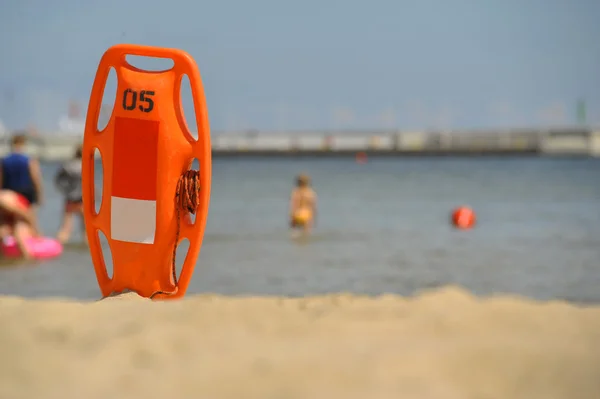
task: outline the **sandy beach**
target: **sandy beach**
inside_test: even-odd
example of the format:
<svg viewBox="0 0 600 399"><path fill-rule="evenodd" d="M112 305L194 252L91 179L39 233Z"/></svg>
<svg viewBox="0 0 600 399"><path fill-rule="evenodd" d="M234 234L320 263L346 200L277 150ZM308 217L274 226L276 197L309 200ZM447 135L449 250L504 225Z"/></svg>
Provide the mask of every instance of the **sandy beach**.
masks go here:
<svg viewBox="0 0 600 399"><path fill-rule="evenodd" d="M458 288L450 287L409 298L393 296L363 297L344 294L305 298L195 296L176 302L153 302L129 294L94 302L80 302L58 299L33 300L11 297L0 298L0 352L4 358L0 371L0 398L71 398L75 399L116 398L311 398L401 398L456 399L461 398L600 399L600 307L579 307L561 302L539 303L515 297L477 298Z"/></svg>

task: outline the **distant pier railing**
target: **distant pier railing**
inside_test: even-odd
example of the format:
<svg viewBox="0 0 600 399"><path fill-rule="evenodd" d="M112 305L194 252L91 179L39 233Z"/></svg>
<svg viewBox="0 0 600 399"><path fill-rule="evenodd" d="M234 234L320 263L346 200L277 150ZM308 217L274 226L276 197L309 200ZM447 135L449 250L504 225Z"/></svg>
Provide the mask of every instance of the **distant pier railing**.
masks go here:
<svg viewBox="0 0 600 399"><path fill-rule="evenodd" d="M369 131L329 132L323 131L289 132L262 132L212 133L213 156L246 156L255 155L299 156L303 155L318 156L329 156L355 154L361 152L369 154L401 156L416 155L515 155L522 154L588 156L600 156L600 129L563 128L542 130L530 129L495 131ZM83 135L65 135L57 133L29 138L27 152L43 160L65 160L72 156L75 146L81 142ZM10 137L0 137L0 157L9 151Z"/></svg>

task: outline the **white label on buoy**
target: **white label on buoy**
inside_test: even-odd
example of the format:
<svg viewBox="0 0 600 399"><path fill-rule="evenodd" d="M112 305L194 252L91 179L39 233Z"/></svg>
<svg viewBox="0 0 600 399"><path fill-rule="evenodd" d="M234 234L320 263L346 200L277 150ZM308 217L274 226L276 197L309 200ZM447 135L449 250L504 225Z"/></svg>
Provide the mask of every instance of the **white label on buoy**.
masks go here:
<svg viewBox="0 0 600 399"><path fill-rule="evenodd" d="M111 238L114 240L136 243L149 244L153 244L156 230L156 201L131 199L111 196Z"/></svg>

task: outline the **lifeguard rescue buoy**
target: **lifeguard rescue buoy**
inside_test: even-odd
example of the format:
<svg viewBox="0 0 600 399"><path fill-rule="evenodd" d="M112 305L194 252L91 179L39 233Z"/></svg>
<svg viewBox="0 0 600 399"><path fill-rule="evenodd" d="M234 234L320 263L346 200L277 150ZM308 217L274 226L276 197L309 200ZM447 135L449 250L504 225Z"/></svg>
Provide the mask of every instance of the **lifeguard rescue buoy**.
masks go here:
<svg viewBox="0 0 600 399"><path fill-rule="evenodd" d="M211 183L211 150L209 121L200 73L192 57L184 51L174 49L122 44L107 49L100 62L92 89L87 113L84 138L82 179L84 215L90 250L100 290L104 297L127 290L133 291L142 296L157 299L182 297L187 290L202 243L208 212ZM105 129L98 132L97 125L106 81L111 67L117 72L117 93L111 117ZM189 76L198 128L198 140L194 139L187 126L182 111L180 86L183 75ZM170 70L157 72L140 70L126 62L127 54L172 59L175 63ZM104 171L101 210L96 214L94 196L94 153L96 148L100 152ZM184 237L191 242L180 276L175 275L175 248ZM113 257L113 276L109 278L104 261L97 231L102 231L108 240ZM194 157L200 161L200 171L190 170ZM196 214L195 224L190 222L189 213Z"/></svg>

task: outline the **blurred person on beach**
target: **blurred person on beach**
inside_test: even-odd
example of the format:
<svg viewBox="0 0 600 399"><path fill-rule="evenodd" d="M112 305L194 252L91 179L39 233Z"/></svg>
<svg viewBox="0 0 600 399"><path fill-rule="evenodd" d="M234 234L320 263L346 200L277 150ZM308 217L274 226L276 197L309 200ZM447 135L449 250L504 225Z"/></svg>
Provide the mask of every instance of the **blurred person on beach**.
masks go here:
<svg viewBox="0 0 600 399"><path fill-rule="evenodd" d="M29 260L32 256L28 251L25 242L28 238L39 235L35 215L31 208L31 205L27 198L20 194L10 190L0 190L0 239L4 242L9 236L13 237L23 257Z"/></svg>
<svg viewBox="0 0 600 399"><path fill-rule="evenodd" d="M292 191L290 198L290 227L293 229L298 229L306 234L310 233L311 229L313 228L316 216L316 202L317 196L311 185L310 176L301 173L296 179L296 186Z"/></svg>
<svg viewBox="0 0 600 399"><path fill-rule="evenodd" d="M42 203L43 197L42 173L39 161L30 157L24 153L25 147L27 140L27 136L20 134L16 134L11 141L11 152L7 156L3 158L0 164L0 188L3 190L9 190L20 195L26 199L35 217L36 207Z"/></svg>
<svg viewBox="0 0 600 399"><path fill-rule="evenodd" d="M83 214L82 187L82 147L80 144L76 149L73 158L62 165L55 176L54 182L57 188L64 196L64 203L62 223L57 235L57 239L62 243L68 242L73 228L73 220L74 216L78 216L81 223L81 229L84 242L87 244Z"/></svg>

